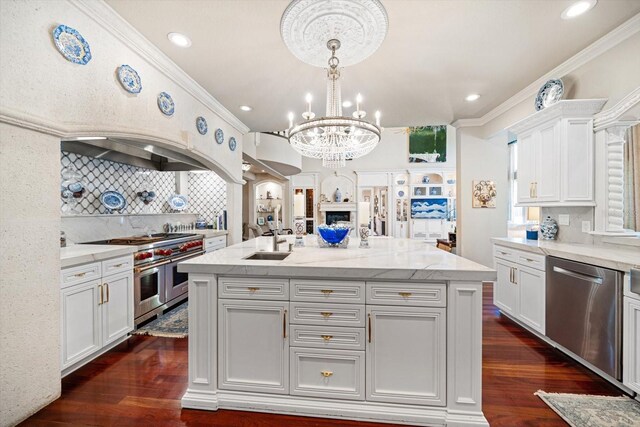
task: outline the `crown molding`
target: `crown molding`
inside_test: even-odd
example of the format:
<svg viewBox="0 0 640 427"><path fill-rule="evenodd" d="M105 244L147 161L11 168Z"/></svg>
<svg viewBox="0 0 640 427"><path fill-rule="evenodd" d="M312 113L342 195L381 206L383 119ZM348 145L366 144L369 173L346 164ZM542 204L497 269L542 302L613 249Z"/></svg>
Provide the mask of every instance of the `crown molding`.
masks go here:
<svg viewBox="0 0 640 427"><path fill-rule="evenodd" d="M517 135L523 132L538 126L551 120L561 118L569 118L578 119L580 118L589 119L599 112L607 101L607 99L580 99L578 100L562 100L542 110L538 111L514 124L507 127L507 130Z"/></svg>
<svg viewBox="0 0 640 427"><path fill-rule="evenodd" d="M636 105L640 103L640 85L616 104L610 108L600 112L594 116L594 131L596 131L617 125L625 113Z"/></svg>
<svg viewBox="0 0 640 427"><path fill-rule="evenodd" d="M243 134L249 133L250 129L174 62L123 18L103 0L66 0L82 12L148 62L164 75L214 112L230 125Z"/></svg>
<svg viewBox="0 0 640 427"><path fill-rule="evenodd" d="M483 126L511 109L522 102L534 96L545 82L552 78L560 78L572 72L640 31L640 13L634 16L581 51L533 82L510 98L480 118L458 119L451 124L457 128Z"/></svg>

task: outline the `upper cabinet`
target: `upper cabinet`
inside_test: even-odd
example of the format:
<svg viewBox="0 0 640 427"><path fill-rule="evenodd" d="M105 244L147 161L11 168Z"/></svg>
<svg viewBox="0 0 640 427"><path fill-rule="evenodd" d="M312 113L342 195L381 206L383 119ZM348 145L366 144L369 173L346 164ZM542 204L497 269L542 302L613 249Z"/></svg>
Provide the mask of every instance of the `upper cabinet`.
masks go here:
<svg viewBox="0 0 640 427"><path fill-rule="evenodd" d="M606 101L604 98L590 100L564 100L535 113L510 127L509 131L516 134L518 142L518 187L517 204L521 206L595 206L594 187L594 148L593 115L601 110Z"/></svg>

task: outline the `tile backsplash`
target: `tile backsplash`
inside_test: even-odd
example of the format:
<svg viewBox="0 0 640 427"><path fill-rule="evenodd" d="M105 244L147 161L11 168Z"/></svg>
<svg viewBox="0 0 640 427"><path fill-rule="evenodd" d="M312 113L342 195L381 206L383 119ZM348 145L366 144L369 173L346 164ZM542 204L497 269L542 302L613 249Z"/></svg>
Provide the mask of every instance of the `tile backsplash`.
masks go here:
<svg viewBox="0 0 640 427"><path fill-rule="evenodd" d="M558 233L555 239L559 242L568 243L574 243L593 244L593 236L582 231L582 221L590 221L592 230L594 222L594 208L590 207L541 207L540 221L542 222L547 216L551 216L558 224ZM569 215L569 225L560 225L559 215Z"/></svg>

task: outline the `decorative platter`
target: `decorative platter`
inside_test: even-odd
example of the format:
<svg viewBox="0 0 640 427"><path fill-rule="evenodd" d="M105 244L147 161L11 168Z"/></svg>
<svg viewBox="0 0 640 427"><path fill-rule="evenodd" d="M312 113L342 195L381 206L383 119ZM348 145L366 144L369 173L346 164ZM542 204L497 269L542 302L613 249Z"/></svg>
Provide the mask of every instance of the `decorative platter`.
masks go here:
<svg viewBox="0 0 640 427"><path fill-rule="evenodd" d="M120 211L126 207L126 200L122 194L116 191L106 191L100 195L100 200L102 205L110 211Z"/></svg>
<svg viewBox="0 0 640 427"><path fill-rule="evenodd" d="M229 147L231 151L235 151L236 147L237 147L237 143L235 138L233 137L232 136L229 140Z"/></svg>
<svg viewBox="0 0 640 427"><path fill-rule="evenodd" d="M128 92L133 94L137 94L141 92L142 88L141 81L139 74L131 66L124 64L117 68L118 78L123 88Z"/></svg>
<svg viewBox="0 0 640 427"><path fill-rule="evenodd" d="M65 58L71 62L82 65L86 65L90 61L92 57L89 45L78 31L65 25L58 25L53 31L53 37L56 47Z"/></svg>
<svg viewBox="0 0 640 427"><path fill-rule="evenodd" d="M205 135L206 134L208 130L208 126L205 118L201 116L198 116L196 120L196 126L198 131L201 135Z"/></svg>
<svg viewBox="0 0 640 427"><path fill-rule="evenodd" d="M169 199L168 202L172 210L181 211L187 208L188 204L188 200L187 200L186 196L182 195L174 194L176 195L172 195Z"/></svg>
<svg viewBox="0 0 640 427"><path fill-rule="evenodd" d="M172 116L175 111L175 104L172 98L169 94L165 92L161 92L157 98L157 103L159 108L162 113L168 116Z"/></svg>
<svg viewBox="0 0 640 427"><path fill-rule="evenodd" d="M398 197L402 198L402 196L403 198L405 194L403 190L399 190L401 191L398 191Z"/></svg>
<svg viewBox="0 0 640 427"><path fill-rule="evenodd" d="M559 101L562 97L564 92L564 88L562 80L558 79L553 79L546 82L540 89L535 99L535 108L537 112L554 104Z"/></svg>
<svg viewBox="0 0 640 427"><path fill-rule="evenodd" d="M218 144L222 144L224 141L224 134L222 130L223 129L218 128L215 132L215 137L216 141Z"/></svg>

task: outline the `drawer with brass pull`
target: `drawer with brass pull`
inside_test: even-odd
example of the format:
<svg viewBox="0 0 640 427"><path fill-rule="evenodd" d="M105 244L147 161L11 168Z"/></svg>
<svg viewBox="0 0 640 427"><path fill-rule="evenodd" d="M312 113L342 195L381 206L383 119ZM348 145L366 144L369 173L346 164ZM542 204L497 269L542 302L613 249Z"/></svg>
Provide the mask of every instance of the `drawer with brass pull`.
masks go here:
<svg viewBox="0 0 640 427"><path fill-rule="evenodd" d="M517 251L517 258L516 262L522 265L532 268L540 270L545 270L545 261L546 257L543 255L520 251Z"/></svg>
<svg viewBox="0 0 640 427"><path fill-rule="evenodd" d="M325 348L353 350L365 350L365 328L343 327L317 326L307 325L291 325L291 330L290 334L291 338L290 343L291 347L302 347Z"/></svg>
<svg viewBox="0 0 640 427"><path fill-rule="evenodd" d="M133 267L133 255L127 255L125 256L102 261L102 275L104 276L123 272L127 272L132 271Z"/></svg>
<svg viewBox="0 0 640 427"><path fill-rule="evenodd" d="M251 278L219 277L218 282L218 296L221 298L237 298L265 300L289 300L289 282L287 279Z"/></svg>
<svg viewBox="0 0 640 427"><path fill-rule="evenodd" d="M394 282L367 282L366 293L366 304L387 305L442 307L446 307L446 285L437 283L429 284L425 284Z"/></svg>
<svg viewBox="0 0 640 427"><path fill-rule="evenodd" d="M495 258L503 259L509 261L516 261L517 257L517 250L505 246L493 245L493 254Z"/></svg>
<svg viewBox="0 0 640 427"><path fill-rule="evenodd" d="M321 302L329 302L359 304L364 304L365 300L365 282L351 281L337 281L309 280L291 279L291 301Z"/></svg>
<svg viewBox="0 0 640 427"><path fill-rule="evenodd" d="M306 325L346 326L359 327L364 327L364 318L365 306L353 304L331 304L291 302L291 324Z"/></svg>
<svg viewBox="0 0 640 427"><path fill-rule="evenodd" d="M101 262L93 262L95 263L86 264L78 266L67 268L61 270L61 288L100 278L102 274L101 269Z"/></svg>
<svg viewBox="0 0 640 427"><path fill-rule="evenodd" d="M307 396L355 400L364 400L365 368L363 351L333 350L297 348L291 347L290 352L290 395Z"/></svg>

